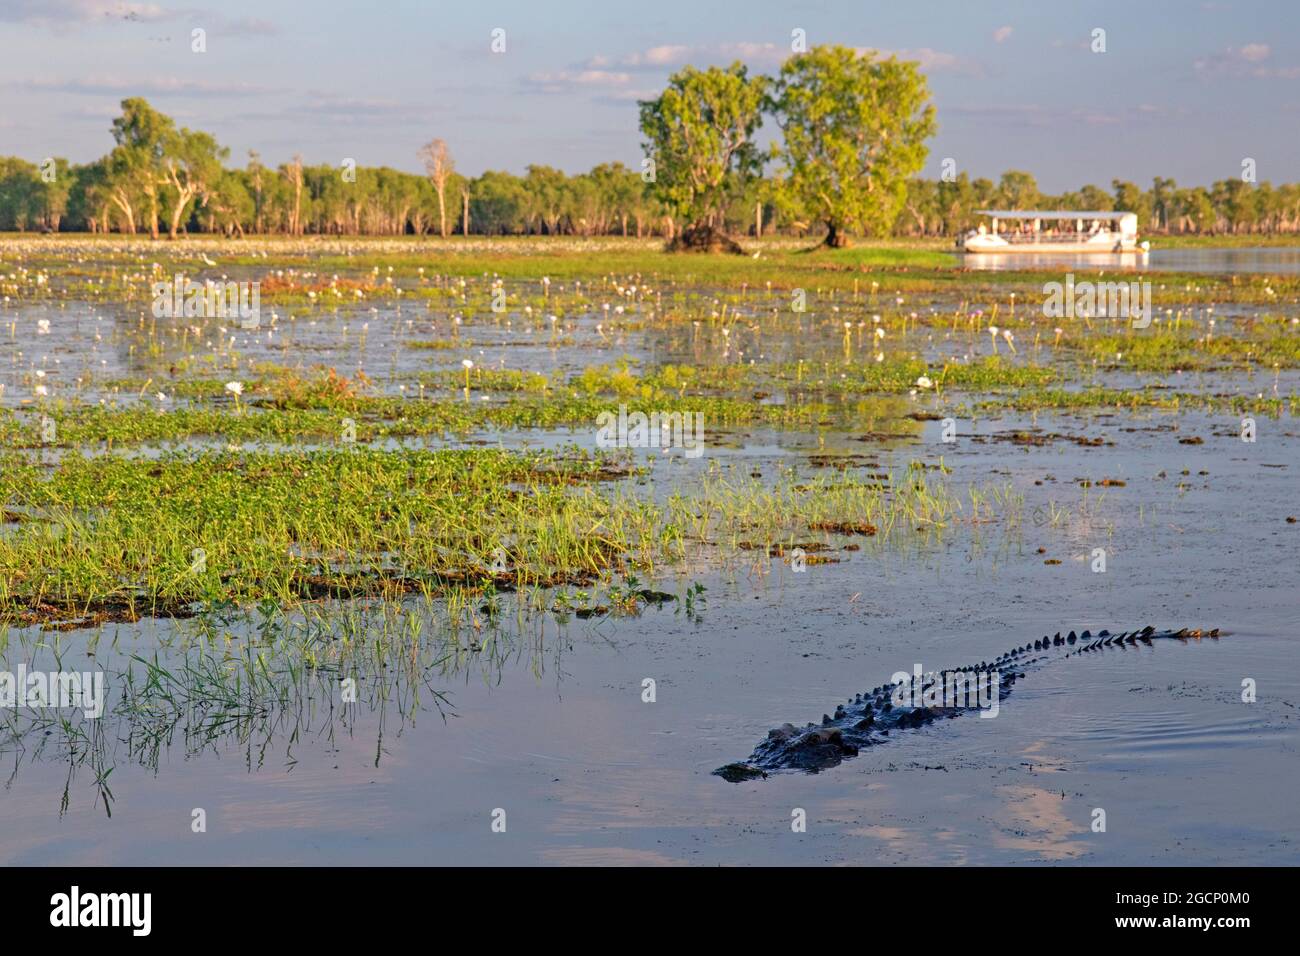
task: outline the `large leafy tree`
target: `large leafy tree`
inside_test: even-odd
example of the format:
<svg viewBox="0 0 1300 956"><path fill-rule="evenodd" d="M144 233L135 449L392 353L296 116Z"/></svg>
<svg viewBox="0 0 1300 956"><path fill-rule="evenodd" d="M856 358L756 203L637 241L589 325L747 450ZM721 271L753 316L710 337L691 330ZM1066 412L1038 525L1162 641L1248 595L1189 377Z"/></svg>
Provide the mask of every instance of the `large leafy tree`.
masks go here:
<svg viewBox="0 0 1300 956"><path fill-rule="evenodd" d="M251 223L256 215L255 199L248 189L247 178L238 171L222 171L215 185L209 192L206 205L214 228L229 236L245 234L244 223Z"/></svg>
<svg viewBox="0 0 1300 956"><path fill-rule="evenodd" d="M544 228L547 234L553 235L557 233L560 221L565 214L570 184L567 176L561 171L550 166L533 164L527 167L527 176L523 179L526 215L530 222Z"/></svg>
<svg viewBox="0 0 1300 956"><path fill-rule="evenodd" d="M39 203L40 181L37 167L29 162L15 157L11 158L0 158L0 229L13 229L24 230L35 223Z"/></svg>
<svg viewBox="0 0 1300 956"><path fill-rule="evenodd" d="M668 86L657 99L640 102L640 128L646 139L644 147L654 166L653 192L686 226L674 244L676 248L739 248L721 235L727 201L761 170L761 158L752 138L759 127L768 81L762 77L750 77L745 66L738 61L727 68L712 67L703 71L688 67L670 77Z"/></svg>
<svg viewBox="0 0 1300 956"><path fill-rule="evenodd" d="M1043 205L1043 196L1032 173L1019 170L1008 170L1001 175L994 201L1003 208L1013 210L1033 210Z"/></svg>
<svg viewBox="0 0 1300 956"><path fill-rule="evenodd" d="M181 129L171 131L163 138L162 173L161 182L173 191L170 200L169 239L175 240L181 224L191 210L190 204L196 200L203 205L219 183L223 172L222 161L228 157L229 150L219 146L214 138L206 132Z"/></svg>
<svg viewBox="0 0 1300 956"><path fill-rule="evenodd" d="M526 200L526 193L521 179L507 172L488 170L469 185L470 217L480 233L504 235L520 231Z"/></svg>
<svg viewBox="0 0 1300 956"><path fill-rule="evenodd" d="M1079 189L1079 209L1087 211L1110 211L1113 207L1113 201L1111 196L1102 188L1092 184L1087 184Z"/></svg>
<svg viewBox="0 0 1300 956"><path fill-rule="evenodd" d="M1137 215L1140 228L1148 228L1154 215L1152 199L1139 187L1135 184L1113 179L1112 186L1115 196L1115 206L1117 210L1133 212Z"/></svg>
<svg viewBox="0 0 1300 956"><path fill-rule="evenodd" d="M54 176L50 179L40 178L39 209L43 228L57 232L63 217L67 212L70 193L74 178L71 167L67 160L62 158L54 158Z"/></svg>
<svg viewBox="0 0 1300 956"><path fill-rule="evenodd" d="M922 169L927 153L925 141L936 129L926 81L916 64L840 46L818 46L785 60L775 86L772 102L785 141L772 152L782 164L782 186L794 206L803 209L808 218L823 221L827 227L827 246L848 245L847 230L858 229L875 234L887 234L904 205L908 180Z"/></svg>
<svg viewBox="0 0 1300 956"><path fill-rule="evenodd" d="M174 133L174 124L170 118L156 110L143 98L128 98L121 102L122 114L112 122L112 131L116 146L110 154L107 167L111 196L131 232L135 232L134 202L142 202L151 237L158 239L159 187L163 182L163 160L165 143Z"/></svg>

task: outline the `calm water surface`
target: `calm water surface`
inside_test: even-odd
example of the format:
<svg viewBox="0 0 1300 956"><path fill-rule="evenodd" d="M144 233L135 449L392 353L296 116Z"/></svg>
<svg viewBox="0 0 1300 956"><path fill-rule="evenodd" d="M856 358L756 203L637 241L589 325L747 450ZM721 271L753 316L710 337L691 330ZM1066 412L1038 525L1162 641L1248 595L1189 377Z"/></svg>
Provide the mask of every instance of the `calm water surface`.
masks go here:
<svg viewBox="0 0 1300 956"><path fill-rule="evenodd" d="M501 619L423 671L419 689L379 677L383 691L343 713L327 685L302 684L274 713L214 732L156 734L116 703L134 657L176 662L176 645L196 624L151 622L57 635L12 628L0 639L0 670L39 665L108 672L112 705L91 739L68 746L57 731L0 737L0 863L425 863L1294 864L1300 857L1298 546L1300 431L1291 419L1260 420L1257 443L1241 443L1235 416L1106 413L1006 417L963 422L956 445L940 444L937 421L917 425L915 437L884 441L836 432L711 431L705 457L660 459L633 491L660 499L716 476L772 478L785 467L808 479L825 473L811 456L846 455L850 475L902 472L912 460L943 461L955 486L996 485L1023 499L1018 520L987 525L964 521L898 548L870 540L802 573L753 551L718 566L702 557L653 581L678 595L697 580L709 589L698 615L671 604L628 619L518 618L507 595ZM1059 660L1027 674L993 720L962 718L910 732L824 773L728 785L710 771L747 755L772 726L818 720L838 702L920 662L927 670L978 662L1055 630L1133 627L1223 627L1224 638ZM728 345L693 330L595 331L595 315L566 320L561 337L545 325L475 323L462 331L483 363L567 371L620 357L699 362L835 356L840 347L839 317L811 316L781 336L739 322ZM17 332L0 344L0 375L8 404L24 401L38 367L55 397L80 391L76 378L165 375L169 353L147 358L136 347L139 317L71 305L7 310ZM334 316L240 337L239 349L254 359L364 366L387 392L420 367L456 367L460 356L403 349L403 340L447 335L418 311ZM1251 271L1266 262L1300 265L1300 250L1154 250L1151 268ZM1179 389L1269 391L1278 380L1189 374L1171 381ZM593 442L589 431L468 435L511 447ZM943 354L987 345L942 337L916 346ZM1010 443L1008 433L1038 429L1050 437L1041 446ZM807 833L791 832L792 809L807 811ZM207 833L190 831L195 808L207 812ZM1096 547L1107 549L1106 573L1090 570ZM1091 831L1095 809L1106 810L1107 832ZM506 833L491 832L494 811L506 811ZM645 679L656 681L656 702L642 702ZM1257 701L1242 702L1243 680L1257 686ZM1122 388L1130 376L1115 370L1105 380Z"/></svg>
<svg viewBox="0 0 1300 956"><path fill-rule="evenodd" d="M1066 267L1083 271L1100 270L1145 270L1224 274L1295 274L1300 272L1300 247L1262 248L1194 248L1160 249L1158 241L1153 241L1153 247L1148 254L1019 254L1011 255L969 254L960 257L964 265L977 270L1009 270Z"/></svg>

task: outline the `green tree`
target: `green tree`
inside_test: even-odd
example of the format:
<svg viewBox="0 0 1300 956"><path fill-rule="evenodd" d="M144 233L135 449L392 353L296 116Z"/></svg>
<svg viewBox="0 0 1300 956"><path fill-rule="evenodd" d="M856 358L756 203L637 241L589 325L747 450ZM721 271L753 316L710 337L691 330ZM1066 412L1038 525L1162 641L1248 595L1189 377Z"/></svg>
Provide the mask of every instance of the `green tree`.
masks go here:
<svg viewBox="0 0 1300 956"><path fill-rule="evenodd" d="M739 252L739 247L719 231L728 197L759 171L761 163L753 137L760 124L767 82L763 77L749 77L746 67L737 61L727 68L712 67L703 71L688 67L671 76L667 87L657 99L639 102L641 131L646 138L643 148L654 165L653 194L674 214L687 223L672 248L729 249Z"/></svg>
<svg viewBox="0 0 1300 956"><path fill-rule="evenodd" d="M130 231L135 232L134 202L142 199L151 237L158 239L159 199L158 191L164 180L163 166L164 144L174 131L173 120L154 109L144 98L129 98L121 101L122 115L112 121L112 130L116 146L110 155L108 169L113 200L123 214Z"/></svg>
<svg viewBox="0 0 1300 956"><path fill-rule="evenodd" d="M1085 211L1109 211L1113 209L1113 201L1111 195L1099 186L1089 184L1084 186L1078 191L1079 199L1079 209Z"/></svg>
<svg viewBox="0 0 1300 956"><path fill-rule="evenodd" d="M15 157L11 158L0 158L0 229L26 230L38 217L40 182L38 168L30 162Z"/></svg>
<svg viewBox="0 0 1300 956"><path fill-rule="evenodd" d="M943 225L943 232L947 235L956 235L976 226L977 210L982 207L981 197L978 195L977 186L971 182L967 173L963 171L953 181L940 183L938 187L938 198L939 212ZM980 180L986 184L988 180Z"/></svg>
<svg viewBox="0 0 1300 956"><path fill-rule="evenodd" d="M1158 176L1153 178L1153 184L1150 193L1154 221L1158 224L1159 228L1167 232L1171 221L1176 216L1175 201L1177 193L1177 183L1171 178L1163 178Z"/></svg>
<svg viewBox="0 0 1300 956"><path fill-rule="evenodd" d="M52 158L44 161L33 181L29 213L43 230L57 232L68 207L70 192L75 180L74 171L66 159Z"/></svg>
<svg viewBox="0 0 1300 956"><path fill-rule="evenodd" d="M559 224L565 213L569 183L564 173L549 166L535 164L527 166L527 174L523 181L526 216L531 224L536 223L550 235L556 234Z"/></svg>
<svg viewBox="0 0 1300 956"><path fill-rule="evenodd" d="M162 182L173 191L170 201L169 239L175 240L182 221L190 210L190 203L197 200L202 204L207 202L209 195L222 176L222 162L229 154L229 150L219 146L211 135L205 132L181 129L171 131L164 137L161 164L163 172Z"/></svg>
<svg viewBox="0 0 1300 956"><path fill-rule="evenodd" d="M1203 233L1213 232L1217 227L1217 215L1214 203L1208 191L1203 187L1194 187L1179 190L1179 204L1186 221L1190 224L1192 231Z"/></svg>
<svg viewBox="0 0 1300 956"><path fill-rule="evenodd" d="M1115 194L1115 207L1117 211L1128 211L1136 214L1140 228L1148 228L1153 216L1153 206L1150 196L1134 183L1116 180L1111 183Z"/></svg>
<svg viewBox="0 0 1300 956"><path fill-rule="evenodd" d="M916 63L876 58L874 51L863 54L844 46L819 46L785 60L775 88L773 106L784 135L782 144L773 153L783 164L783 186L810 218L826 222L828 247L848 245L847 230L857 227L871 234L887 234L904 205L908 180L921 170L928 152L924 141L935 132L934 109L930 103L927 84Z"/></svg>
<svg viewBox="0 0 1300 956"><path fill-rule="evenodd" d="M215 227L220 229L226 236L238 235L242 238L245 233L244 224L253 222L256 215L256 204L246 174L237 170L224 171L210 191L207 205Z"/></svg>
<svg viewBox="0 0 1300 956"><path fill-rule="evenodd" d="M1008 170L1001 177L996 190L995 202L1009 210L1032 210L1038 207L1042 199L1042 195L1032 174L1024 171Z"/></svg>
<svg viewBox="0 0 1300 956"><path fill-rule="evenodd" d="M508 173L488 170L470 184L470 217L478 232L485 234L512 234L522 231L524 223L525 191L520 179Z"/></svg>

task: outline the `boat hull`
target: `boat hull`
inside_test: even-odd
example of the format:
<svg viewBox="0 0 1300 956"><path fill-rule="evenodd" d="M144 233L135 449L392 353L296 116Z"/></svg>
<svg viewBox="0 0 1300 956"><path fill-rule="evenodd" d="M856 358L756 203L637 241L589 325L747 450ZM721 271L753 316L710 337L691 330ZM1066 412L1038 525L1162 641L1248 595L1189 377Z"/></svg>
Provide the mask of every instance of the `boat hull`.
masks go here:
<svg viewBox="0 0 1300 956"><path fill-rule="evenodd" d="M1115 238L1102 241L1052 241L1011 243L988 236L975 236L963 240L958 248L963 252L985 254L1022 254L1083 253L1106 254L1144 252L1135 239L1129 240Z"/></svg>

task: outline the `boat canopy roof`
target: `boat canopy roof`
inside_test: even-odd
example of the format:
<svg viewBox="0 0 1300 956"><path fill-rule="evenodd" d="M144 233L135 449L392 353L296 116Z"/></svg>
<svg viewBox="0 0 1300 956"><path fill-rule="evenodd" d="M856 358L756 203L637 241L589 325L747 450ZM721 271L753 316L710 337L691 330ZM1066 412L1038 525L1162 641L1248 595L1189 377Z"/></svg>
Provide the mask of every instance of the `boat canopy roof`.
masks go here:
<svg viewBox="0 0 1300 956"><path fill-rule="evenodd" d="M979 210L977 214L995 219L1039 219L1060 220L1085 219L1117 221L1124 217L1133 214L1126 211L1086 211L1064 210Z"/></svg>

